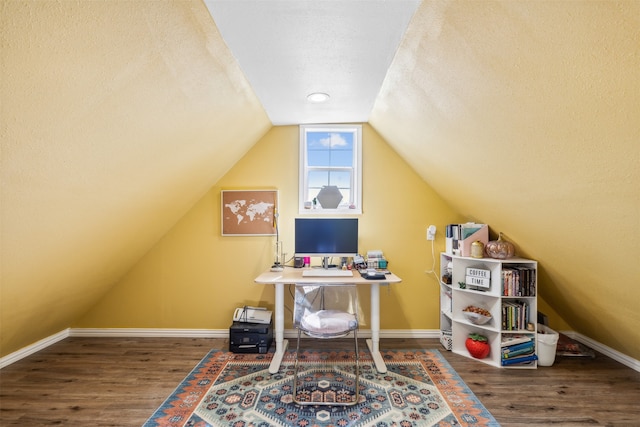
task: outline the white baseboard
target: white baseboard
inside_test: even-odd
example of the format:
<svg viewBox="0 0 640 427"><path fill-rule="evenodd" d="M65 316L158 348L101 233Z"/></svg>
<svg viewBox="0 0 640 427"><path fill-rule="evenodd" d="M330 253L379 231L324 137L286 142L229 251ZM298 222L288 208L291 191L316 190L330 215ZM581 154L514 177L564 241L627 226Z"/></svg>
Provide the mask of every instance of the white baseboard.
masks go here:
<svg viewBox="0 0 640 427"><path fill-rule="evenodd" d="M209 338L218 338L227 339L229 335L229 329L161 329L139 328L74 328L61 331L4 357L0 358L0 369L39 351L68 337L134 337ZM607 356L636 371L640 372L640 361L619 352L588 337L573 331L560 331L565 335ZM391 338L409 339L426 338L439 338L439 330L393 330L389 329L380 331L380 339ZM285 338L294 338L298 335L295 330L289 329L284 332ZM371 338L371 330L359 330L358 335L363 338Z"/></svg>
<svg viewBox="0 0 640 427"><path fill-rule="evenodd" d="M218 330L212 329L162 329L140 328L75 328L70 330L69 336L76 337L144 337L148 338L153 337L192 338L229 338L229 329Z"/></svg>
<svg viewBox="0 0 640 427"><path fill-rule="evenodd" d="M68 337L70 329L66 329L21 349L4 357L0 358L0 369L39 351Z"/></svg>

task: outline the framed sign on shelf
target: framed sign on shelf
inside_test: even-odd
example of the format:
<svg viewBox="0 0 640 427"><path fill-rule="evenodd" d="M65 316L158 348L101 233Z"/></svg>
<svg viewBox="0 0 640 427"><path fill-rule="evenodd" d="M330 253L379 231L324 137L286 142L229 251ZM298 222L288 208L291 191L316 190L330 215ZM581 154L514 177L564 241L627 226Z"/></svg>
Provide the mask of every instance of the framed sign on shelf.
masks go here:
<svg viewBox="0 0 640 427"><path fill-rule="evenodd" d="M277 211L278 190L221 190L221 230L223 236L261 236L276 235L276 230L275 215Z"/></svg>

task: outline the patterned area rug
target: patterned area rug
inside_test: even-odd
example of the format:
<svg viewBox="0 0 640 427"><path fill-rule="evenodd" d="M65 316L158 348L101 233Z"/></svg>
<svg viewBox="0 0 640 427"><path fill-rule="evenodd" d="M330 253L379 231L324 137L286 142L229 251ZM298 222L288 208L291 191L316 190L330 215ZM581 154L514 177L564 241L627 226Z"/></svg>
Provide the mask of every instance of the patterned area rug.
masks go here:
<svg viewBox="0 0 640 427"><path fill-rule="evenodd" d="M292 401L293 371L293 352L286 353L279 373L271 374L267 371L272 354L235 354L213 349L194 369L143 426L190 427L206 427L210 426L241 427L292 426L298 427L361 426L389 427L430 426L500 426L437 350L382 351L388 370L386 374L378 374L368 352L362 352L360 360L360 398L356 406L301 406ZM351 400L355 395L355 369L353 351L306 352L302 355L304 362L299 369L298 401L313 396L315 400Z"/></svg>

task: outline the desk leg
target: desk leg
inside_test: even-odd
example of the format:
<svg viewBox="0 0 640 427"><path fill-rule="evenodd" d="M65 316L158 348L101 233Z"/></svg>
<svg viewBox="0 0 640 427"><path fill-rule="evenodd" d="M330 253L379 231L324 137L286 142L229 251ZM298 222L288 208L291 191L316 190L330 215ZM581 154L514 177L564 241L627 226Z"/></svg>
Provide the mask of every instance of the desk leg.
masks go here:
<svg viewBox="0 0 640 427"><path fill-rule="evenodd" d="M369 349L377 369L378 373L386 373L387 371L386 365L383 360L379 348L380 317L380 283L371 283L371 331L372 335L371 339L365 341Z"/></svg>
<svg viewBox="0 0 640 427"><path fill-rule="evenodd" d="M288 347L288 340L284 340L284 284L280 283L275 283L275 334L276 350L269 368L269 372L273 374L278 373L282 359Z"/></svg>

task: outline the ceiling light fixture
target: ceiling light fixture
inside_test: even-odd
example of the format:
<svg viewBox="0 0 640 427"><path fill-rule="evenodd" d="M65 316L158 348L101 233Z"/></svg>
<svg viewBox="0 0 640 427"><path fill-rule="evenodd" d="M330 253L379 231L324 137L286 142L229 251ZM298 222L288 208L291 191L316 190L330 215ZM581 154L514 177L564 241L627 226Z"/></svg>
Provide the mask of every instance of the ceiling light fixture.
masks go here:
<svg viewBox="0 0 640 427"><path fill-rule="evenodd" d="M329 99L329 95L325 93L319 92L314 92L316 93L312 93L307 96L308 101L312 102L313 103L321 103L326 101Z"/></svg>

